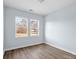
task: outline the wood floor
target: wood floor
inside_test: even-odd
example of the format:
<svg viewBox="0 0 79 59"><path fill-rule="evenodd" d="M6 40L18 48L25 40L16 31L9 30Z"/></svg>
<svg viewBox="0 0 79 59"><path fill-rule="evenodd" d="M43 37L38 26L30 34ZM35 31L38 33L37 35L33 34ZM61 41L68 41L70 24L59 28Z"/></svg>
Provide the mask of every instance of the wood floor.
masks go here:
<svg viewBox="0 0 79 59"><path fill-rule="evenodd" d="M54 47L52 47L46 44L41 44L39 45L38 45L27 47L17 49L9 51L6 51L4 55L4 59L76 59L76 56L69 53L61 50Z"/></svg>

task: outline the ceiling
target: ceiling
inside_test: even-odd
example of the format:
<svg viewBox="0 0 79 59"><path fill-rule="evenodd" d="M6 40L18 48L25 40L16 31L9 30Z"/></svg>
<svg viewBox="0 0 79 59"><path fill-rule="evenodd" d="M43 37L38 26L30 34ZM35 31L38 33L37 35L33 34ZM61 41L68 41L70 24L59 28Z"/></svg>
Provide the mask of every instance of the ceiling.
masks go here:
<svg viewBox="0 0 79 59"><path fill-rule="evenodd" d="M27 11L33 13L42 15L46 15L54 11L65 7L74 3L75 3L75 0L46 0L42 2L41 1L41 0L40 1L39 3L39 0L4 0L4 5L7 6L11 7L25 11Z"/></svg>

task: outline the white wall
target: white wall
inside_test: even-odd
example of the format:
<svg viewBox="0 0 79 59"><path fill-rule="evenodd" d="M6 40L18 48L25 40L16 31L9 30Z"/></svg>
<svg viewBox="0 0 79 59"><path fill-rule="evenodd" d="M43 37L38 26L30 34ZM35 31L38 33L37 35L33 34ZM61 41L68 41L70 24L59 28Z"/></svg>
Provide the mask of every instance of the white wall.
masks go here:
<svg viewBox="0 0 79 59"><path fill-rule="evenodd" d="M22 11L12 8L8 7L4 7L4 50L16 48L24 47L29 45L42 43L44 40L44 17L39 15L27 13L27 12ZM15 16L20 16L27 17L29 19L33 18L39 20L40 22L40 35L37 37L29 37L31 36L28 37L16 38L15 33ZM30 25L30 24L29 23L29 25Z"/></svg>
<svg viewBox="0 0 79 59"><path fill-rule="evenodd" d="M75 53L76 51L76 9L75 11L76 8L74 3L73 5L71 5L62 9L56 11L48 15L46 18L45 33L46 31L45 36L46 42L47 42L54 45L67 50Z"/></svg>

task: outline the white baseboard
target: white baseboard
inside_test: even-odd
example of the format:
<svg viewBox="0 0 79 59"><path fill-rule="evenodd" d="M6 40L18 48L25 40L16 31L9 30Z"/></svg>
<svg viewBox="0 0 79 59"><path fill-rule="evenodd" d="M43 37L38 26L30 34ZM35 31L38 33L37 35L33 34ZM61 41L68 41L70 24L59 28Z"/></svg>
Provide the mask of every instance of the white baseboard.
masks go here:
<svg viewBox="0 0 79 59"><path fill-rule="evenodd" d="M7 49L4 50L6 51L16 49L20 48L25 47L36 45L44 43L54 47L65 51L70 53L74 55L75 55L77 54L66 49L59 47L48 42L38 42L40 43L36 43L27 45L16 47L11 48Z"/></svg>
<svg viewBox="0 0 79 59"><path fill-rule="evenodd" d="M38 43L30 44L17 47L16 47L5 49L5 51L7 51L20 48L31 46L41 44L44 42L40 42Z"/></svg>
<svg viewBox="0 0 79 59"><path fill-rule="evenodd" d="M54 47L62 50L72 54L75 55L77 54L73 52L63 48L59 47L48 42L44 42L47 44Z"/></svg>

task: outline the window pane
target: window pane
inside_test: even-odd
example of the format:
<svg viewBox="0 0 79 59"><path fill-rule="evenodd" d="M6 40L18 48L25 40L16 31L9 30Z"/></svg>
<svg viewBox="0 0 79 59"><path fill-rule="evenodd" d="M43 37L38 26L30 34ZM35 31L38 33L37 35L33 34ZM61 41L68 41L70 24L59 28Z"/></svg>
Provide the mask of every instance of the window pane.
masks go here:
<svg viewBox="0 0 79 59"><path fill-rule="evenodd" d="M30 22L30 35L33 36L38 36L39 34L39 20L31 19Z"/></svg>
<svg viewBox="0 0 79 59"><path fill-rule="evenodd" d="M16 37L23 37L28 36L28 19L23 17L19 17L17 16L15 20L16 22Z"/></svg>

